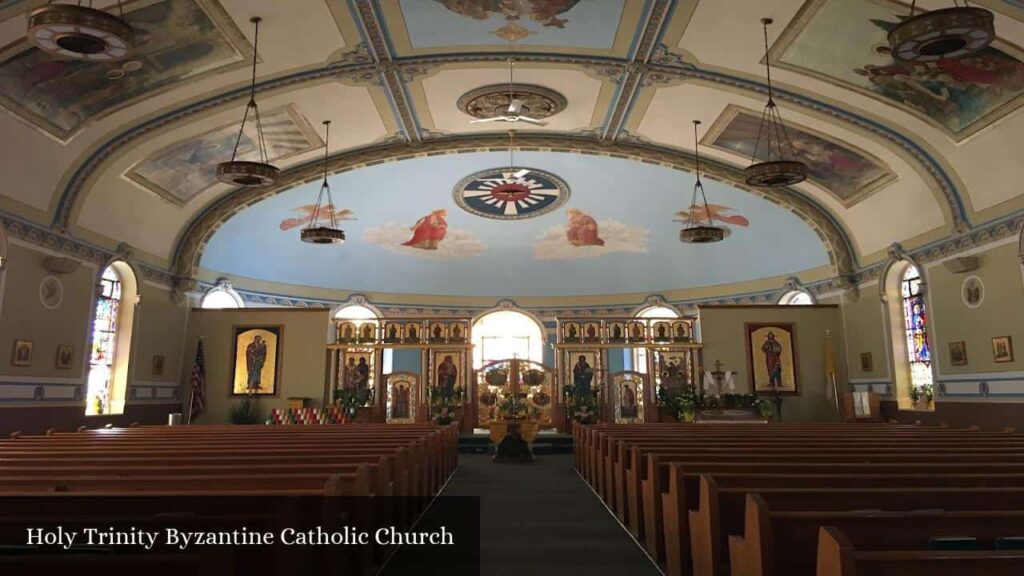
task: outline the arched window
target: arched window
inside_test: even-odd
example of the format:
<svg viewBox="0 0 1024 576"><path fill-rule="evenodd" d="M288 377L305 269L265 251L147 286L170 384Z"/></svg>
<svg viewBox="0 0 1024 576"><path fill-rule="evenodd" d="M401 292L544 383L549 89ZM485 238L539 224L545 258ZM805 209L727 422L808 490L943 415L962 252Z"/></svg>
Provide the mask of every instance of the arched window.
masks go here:
<svg viewBox="0 0 1024 576"><path fill-rule="evenodd" d="M814 305L814 300L810 293L803 290L791 290L782 295L778 302L779 305Z"/></svg>
<svg viewBox="0 0 1024 576"><path fill-rule="evenodd" d="M517 358L542 363L544 337L542 327L532 318L524 313L512 310L501 310L485 314L473 324L472 333L474 368L478 369L489 361Z"/></svg>
<svg viewBox="0 0 1024 576"><path fill-rule="evenodd" d="M914 387L919 388L932 385L931 354L932 349L928 334L928 319L921 277L917 268L911 265L907 267L902 277L900 290L909 364L911 375L911 383Z"/></svg>
<svg viewBox="0 0 1024 576"><path fill-rule="evenodd" d="M373 324L375 335L380 325L380 319L378 314L373 310L365 306L358 304L350 304L335 311L333 318L336 320L342 320L352 322L356 327L357 332L361 332L361 327L365 324ZM394 350L390 348L384 348L382 356L382 374L388 374L392 373L393 355Z"/></svg>
<svg viewBox="0 0 1024 576"><path fill-rule="evenodd" d="M663 318L678 318L680 314L675 310L665 306L652 306L638 312L635 316L640 319ZM643 347L633 349L632 360L633 364L632 369L638 372L647 374L647 349Z"/></svg>
<svg viewBox="0 0 1024 576"><path fill-rule="evenodd" d="M932 363L933 345L929 333L930 321L926 301L925 283L918 268L911 263L903 261L891 266L885 282L885 291L889 317L894 369L894 383L900 407L911 408L918 399L931 397L933 392L933 380Z"/></svg>
<svg viewBox="0 0 1024 576"><path fill-rule="evenodd" d="M244 302L239 294L235 291L230 283L226 282L220 282L206 293L201 300L200 307L206 309L217 309L244 308Z"/></svg>
<svg viewBox="0 0 1024 576"><path fill-rule="evenodd" d="M111 264L104 270L97 288L97 296L95 308L87 390L86 414L91 415L124 413L133 330L137 302L138 286L134 272L127 263L119 261Z"/></svg>

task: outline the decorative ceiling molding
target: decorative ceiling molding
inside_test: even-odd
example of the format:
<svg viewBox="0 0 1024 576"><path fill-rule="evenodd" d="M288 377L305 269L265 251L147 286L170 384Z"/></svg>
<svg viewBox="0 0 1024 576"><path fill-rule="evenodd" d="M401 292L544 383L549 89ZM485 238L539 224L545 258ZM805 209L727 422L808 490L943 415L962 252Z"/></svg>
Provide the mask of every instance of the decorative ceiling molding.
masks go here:
<svg viewBox="0 0 1024 576"><path fill-rule="evenodd" d="M321 178L322 166L315 161L283 171L275 187L256 189L237 189L223 196L197 215L185 229L174 252L174 273L181 278L192 278L206 244L220 225L236 214L260 201L301 184ZM794 189L778 188L755 189L744 185L743 169L718 162L706 164L706 175L785 207L809 224L822 239L837 277L852 277L856 269L856 255L847 232L831 213L801 192ZM674 149L637 142L607 142L592 136L529 134L518 137L517 150L595 154L628 159L689 171L695 170L693 156ZM328 170L333 173L344 172L375 164L432 155L473 151L507 150L508 142L503 134L455 136L432 138L412 147L402 144L381 145L349 151L336 155L328 161Z"/></svg>
<svg viewBox="0 0 1024 576"><path fill-rule="evenodd" d="M664 27L668 21L671 13L670 9L673 3L667 0L656 0L647 15L643 31L622 72L621 77L617 83L619 87L609 112L602 135L603 139L614 141L617 140L632 108L638 91L642 86L646 69L645 65L651 58L655 52Z"/></svg>
<svg viewBox="0 0 1024 576"><path fill-rule="evenodd" d="M420 142L423 136L413 111L412 104L405 90L405 81L401 66L397 64L393 55L374 2L366 0L355 0L352 4L355 9L353 13L358 20L360 32L370 48L370 53L378 68L378 72L382 80L381 85L386 91L394 114L407 141L412 144Z"/></svg>
<svg viewBox="0 0 1024 576"><path fill-rule="evenodd" d="M168 129L175 123L217 107L229 105L249 96L246 87L236 89L188 104L170 112L141 122L98 146L71 173L55 209L53 228L66 231L89 182L106 162L140 138L161 129ZM941 163L930 155L922 145L896 130L852 112L813 98L782 89L775 92L778 100L860 128L870 138L894 146L908 153L931 178L946 200L944 207L955 231L970 230L970 225L960 191ZM257 91L278 90L322 81L326 78L367 79L375 74L385 78L386 70L395 81L404 74L422 74L437 66L456 63L503 63L513 54L507 53L430 55L380 63L374 62L371 49L364 44L326 67L294 73L257 83ZM649 74L663 81L671 79L678 81L697 80L763 95L767 93L767 86L756 81L716 71L702 70L660 47L652 54L651 63L628 63L610 58L555 54L514 54L518 62L525 63L559 64L578 66L607 76L621 70L620 80L628 80L635 71L638 83ZM401 100L393 103L399 113L404 139L411 145L406 152L414 153L418 146L406 132L413 127L421 142L448 137L418 129L403 90ZM621 89L613 109L620 109L623 115L619 121L613 111L605 128L598 131L602 141L610 134L607 128L618 122L616 141L622 137L627 105L622 105Z"/></svg>

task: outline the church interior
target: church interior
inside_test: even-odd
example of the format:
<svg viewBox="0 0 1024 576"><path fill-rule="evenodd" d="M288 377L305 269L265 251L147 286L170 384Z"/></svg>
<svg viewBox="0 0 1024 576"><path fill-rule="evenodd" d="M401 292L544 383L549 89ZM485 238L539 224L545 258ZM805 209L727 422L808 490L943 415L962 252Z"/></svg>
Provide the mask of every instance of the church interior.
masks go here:
<svg viewBox="0 0 1024 576"><path fill-rule="evenodd" d="M1024 565L1024 348L1024 297L1024 163L1014 160L1024 141L1024 1L1010 0L0 0L0 150L0 351L0 484L0 567L12 575L49 568L187 574L662 574L666 576L1020 575ZM53 516L70 497L350 497L391 501L385 513L326 506L333 519L410 531L468 522L455 552L407 543L315 549L312 569L279 548L219 555L213 546L147 553L127 544L53 551L10 527ZM189 526L207 527L244 506L197 505ZM147 503L128 513L138 527L159 525Z"/></svg>

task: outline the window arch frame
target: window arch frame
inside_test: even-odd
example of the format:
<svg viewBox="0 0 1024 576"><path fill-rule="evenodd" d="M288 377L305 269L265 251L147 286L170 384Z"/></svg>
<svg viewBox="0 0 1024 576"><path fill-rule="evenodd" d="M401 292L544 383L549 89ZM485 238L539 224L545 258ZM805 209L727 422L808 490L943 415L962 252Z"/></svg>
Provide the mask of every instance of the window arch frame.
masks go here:
<svg viewBox="0 0 1024 576"><path fill-rule="evenodd" d="M527 360L543 364L545 346L548 341L548 334L543 322L537 316L530 312L514 306L503 306L482 312L472 318L470 326L470 340L473 345L472 358L472 365L474 370L478 370L488 362L509 359L507 358L484 358L484 348L482 344L483 334L478 325L487 318L496 314L511 312L519 315L530 321L537 330L539 338L535 348L531 342L527 341L528 351Z"/></svg>
<svg viewBox="0 0 1024 576"><path fill-rule="evenodd" d="M98 270L90 320L89 351L85 400L86 404L85 416L99 416L120 415L124 413L129 395L128 391L133 369L134 340L137 332L135 328L139 320L139 305L141 301L139 274L134 265L122 258L115 258L108 262ZM108 270L112 270L120 284L113 350L113 358L109 365L110 374L106 386L106 409L101 412L93 411L92 399L94 395L92 388L93 371L100 365L93 360L96 332L96 324L103 288L103 283Z"/></svg>
<svg viewBox="0 0 1024 576"><path fill-rule="evenodd" d="M796 288L794 289L785 290L776 301L776 305L790 306L809 305L814 305L817 303L813 295L808 290ZM795 300L801 297L806 297L807 302L796 302Z"/></svg>
<svg viewBox="0 0 1024 576"><path fill-rule="evenodd" d="M685 317L680 310L663 302L650 302L634 312L633 317L638 319L651 318L674 318L679 319ZM643 346L627 349L628 357L632 364L632 370L644 374L648 374L648 352L647 348ZM668 312L668 315L656 315L651 313L664 310Z"/></svg>
<svg viewBox="0 0 1024 576"><path fill-rule="evenodd" d="M925 334L931 348L931 358L929 365L933 390L936 389L938 363L935 358L935 327L932 315L933 308L930 296L928 276L925 267L915 259L903 252L890 249L890 258L883 270L880 282L880 297L883 307L883 316L886 333L886 350L889 355L888 361L894 390L889 392L896 398L900 410L917 410L910 396L910 389L913 384L912 365L907 339L902 286L911 267L918 272L920 294L926 313ZM933 402L928 410L935 410Z"/></svg>
<svg viewBox="0 0 1024 576"><path fill-rule="evenodd" d="M221 278L216 284L204 293L200 299L199 307L203 309L235 309L246 308L245 303L243 298L234 288L231 282ZM225 294L231 298L234 302L236 306L206 306L207 299L217 294Z"/></svg>

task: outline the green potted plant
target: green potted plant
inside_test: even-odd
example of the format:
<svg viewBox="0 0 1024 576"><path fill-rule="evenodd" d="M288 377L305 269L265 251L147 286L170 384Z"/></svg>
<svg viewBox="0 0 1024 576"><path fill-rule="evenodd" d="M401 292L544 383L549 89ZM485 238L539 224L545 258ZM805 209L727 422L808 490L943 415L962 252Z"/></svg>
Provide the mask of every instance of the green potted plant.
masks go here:
<svg viewBox="0 0 1024 576"><path fill-rule="evenodd" d="M676 399L677 413L677 417L680 422L685 422L690 423L695 421L697 406L693 399L684 395L685 396L680 396Z"/></svg>
<svg viewBox="0 0 1024 576"><path fill-rule="evenodd" d="M232 405L230 412L230 421L234 424L242 425L261 424L266 422L262 408L257 399L250 396Z"/></svg>

